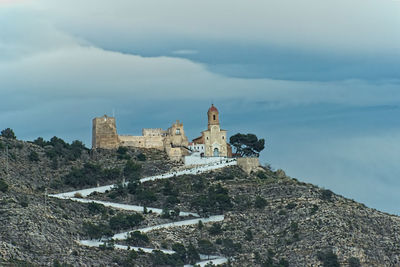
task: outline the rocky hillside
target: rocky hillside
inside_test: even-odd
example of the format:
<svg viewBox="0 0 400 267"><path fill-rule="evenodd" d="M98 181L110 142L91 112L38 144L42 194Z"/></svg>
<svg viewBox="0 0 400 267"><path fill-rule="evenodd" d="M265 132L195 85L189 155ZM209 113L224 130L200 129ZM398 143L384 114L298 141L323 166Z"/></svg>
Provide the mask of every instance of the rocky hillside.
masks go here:
<svg viewBox="0 0 400 267"><path fill-rule="evenodd" d="M185 175L141 184L137 182L140 177L163 173L179 167L168 160L163 152L152 150L138 150L88 151L78 141L70 145L57 138L47 142L40 140L30 143L0 137L0 266L181 266L192 261L197 253L226 256L230 261L224 265L241 266L400 266L400 218L375 210L331 192L286 176L283 171L273 171L267 168L248 175L235 166L196 175ZM129 245L138 245L151 248L165 248L177 251L176 256L120 250L109 246L101 248L90 248L78 244L76 240L108 236L120 232L184 219L169 210L196 212L203 216L225 214L225 219L221 222L155 230L124 242ZM96 204L86 204L46 197L48 193L56 193L120 182L124 180L132 182L127 186L120 186L104 194L93 194L89 198L107 201L163 208L166 212L161 215L152 213L140 214L109 208Z"/></svg>

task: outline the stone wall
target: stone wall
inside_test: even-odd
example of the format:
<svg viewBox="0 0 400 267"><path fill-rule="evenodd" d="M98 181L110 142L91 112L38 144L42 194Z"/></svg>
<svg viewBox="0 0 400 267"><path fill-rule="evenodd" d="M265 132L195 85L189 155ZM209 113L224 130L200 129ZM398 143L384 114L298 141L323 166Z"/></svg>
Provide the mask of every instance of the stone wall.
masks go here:
<svg viewBox="0 0 400 267"><path fill-rule="evenodd" d="M154 148L162 150L164 149L163 142L163 137L161 136L136 136L124 135L120 135L119 138L120 142L120 146L134 147L143 148Z"/></svg>
<svg viewBox="0 0 400 267"><path fill-rule="evenodd" d="M257 171L260 165L259 160L259 158L254 157L250 157L248 158L237 158L237 165L245 171L245 172L250 174L251 172L256 171Z"/></svg>
<svg viewBox="0 0 400 267"><path fill-rule="evenodd" d="M161 128L143 128L142 131L142 135L145 136L161 136L165 133L164 132Z"/></svg>

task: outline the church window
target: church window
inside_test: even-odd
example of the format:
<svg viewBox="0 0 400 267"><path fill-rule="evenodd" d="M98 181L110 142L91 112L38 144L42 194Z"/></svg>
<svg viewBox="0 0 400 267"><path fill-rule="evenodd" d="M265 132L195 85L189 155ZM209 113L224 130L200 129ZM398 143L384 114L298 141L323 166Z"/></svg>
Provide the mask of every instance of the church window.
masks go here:
<svg viewBox="0 0 400 267"><path fill-rule="evenodd" d="M180 129L178 127L176 130L176 134L179 135L180 135Z"/></svg>
<svg viewBox="0 0 400 267"><path fill-rule="evenodd" d="M214 113L213 118L213 120L216 120L216 115Z"/></svg>

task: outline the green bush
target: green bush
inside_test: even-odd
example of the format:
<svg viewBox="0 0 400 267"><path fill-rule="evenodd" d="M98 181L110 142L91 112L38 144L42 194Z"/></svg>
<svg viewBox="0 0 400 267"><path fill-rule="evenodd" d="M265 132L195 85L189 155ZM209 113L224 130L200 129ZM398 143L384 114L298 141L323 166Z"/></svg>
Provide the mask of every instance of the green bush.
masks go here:
<svg viewBox="0 0 400 267"><path fill-rule="evenodd" d="M24 207L28 207L29 203L29 200L27 196L25 195L24 195L19 199L19 203L22 207L26 208Z"/></svg>
<svg viewBox="0 0 400 267"><path fill-rule="evenodd" d="M7 128L1 131L1 136L8 139L16 139L16 137L13 130L9 128Z"/></svg>
<svg viewBox="0 0 400 267"><path fill-rule="evenodd" d="M39 157L39 156L35 151L31 151L28 157L28 159L32 162L38 162L40 160Z"/></svg>
<svg viewBox="0 0 400 267"><path fill-rule="evenodd" d="M127 179L127 180L132 181L138 180L140 178L140 174L142 166L140 164L136 163L131 160L128 160L125 165L123 172L123 173Z"/></svg>
<svg viewBox="0 0 400 267"><path fill-rule="evenodd" d="M137 155L137 160L142 161L146 161L147 158L146 158L145 154L141 153Z"/></svg>
<svg viewBox="0 0 400 267"><path fill-rule="evenodd" d="M178 256L179 254L180 259L184 262L186 259L187 252L183 244L179 243L174 243L172 246L172 250L174 250L175 251Z"/></svg>
<svg viewBox="0 0 400 267"><path fill-rule="evenodd" d="M0 177L0 191L4 193L8 191L8 187L9 187L7 183L2 179Z"/></svg>
<svg viewBox="0 0 400 267"><path fill-rule="evenodd" d="M247 229L245 233L245 240L250 241L254 240L253 239L253 234L251 230L252 229Z"/></svg>
<svg viewBox="0 0 400 267"><path fill-rule="evenodd" d="M184 264L185 263L181 260L179 255L175 253L171 255L170 254L166 254L159 250L153 250L152 255L151 253L152 266L183 266Z"/></svg>
<svg viewBox="0 0 400 267"><path fill-rule="evenodd" d="M43 139L42 137L38 137L37 139L33 141L33 143L41 147L43 147L49 144L48 143L48 142Z"/></svg>
<svg viewBox="0 0 400 267"><path fill-rule="evenodd" d="M126 147L119 147L117 150L117 158L123 160L121 159L129 160L131 159L130 155L127 154L128 150L128 148Z"/></svg>
<svg viewBox="0 0 400 267"><path fill-rule="evenodd" d="M144 218L141 214L136 213L129 215L128 215L120 213L110 218L109 223L110 228L113 230L129 229L138 225L144 220Z"/></svg>
<svg viewBox="0 0 400 267"><path fill-rule="evenodd" d="M89 212L92 214L105 214L106 212L106 207L102 204L97 203L93 202L89 203L87 207L88 207Z"/></svg>
<svg viewBox="0 0 400 267"><path fill-rule="evenodd" d="M109 237L113 235L112 231L111 230L107 225L103 224L97 225L89 222L85 222L83 225L83 231L92 239L99 239L103 237Z"/></svg>
<svg viewBox="0 0 400 267"><path fill-rule="evenodd" d="M210 240L203 239L198 241L198 251L203 254L207 255L211 255L212 253L216 251L216 249L212 242L208 241Z"/></svg>
<svg viewBox="0 0 400 267"><path fill-rule="evenodd" d="M221 224L217 223L214 223L208 230L209 234L212 235L219 235L223 233L222 227Z"/></svg>
<svg viewBox="0 0 400 267"><path fill-rule="evenodd" d="M288 210L294 209L297 205L296 203L292 202L291 202L287 204L286 207Z"/></svg>
<svg viewBox="0 0 400 267"><path fill-rule="evenodd" d="M211 186L208 190L207 195L201 195L194 198L191 202L191 207L196 209L197 212L207 213L214 212L219 212L228 210L232 208L232 202L230 197L228 193L228 189L224 188L221 184Z"/></svg>
<svg viewBox="0 0 400 267"><path fill-rule="evenodd" d="M72 161L76 160L80 158L83 151L87 151L88 150L81 141L77 140L74 141L70 144L66 143L65 141L55 136L48 141L45 141L41 136L32 142L35 144L42 147L46 147L46 156L51 159L58 158L62 157L67 160Z"/></svg>
<svg viewBox="0 0 400 267"><path fill-rule="evenodd" d="M322 191L321 189L321 199L324 200L330 201L332 198L333 192L331 190L327 189L323 189Z"/></svg>
<svg viewBox="0 0 400 267"><path fill-rule="evenodd" d="M255 200L254 206L259 209L264 209L267 204L267 201L263 198L261 196L257 196Z"/></svg>
<svg viewBox="0 0 400 267"><path fill-rule="evenodd" d="M186 250L187 252L187 259L191 265L192 264L193 264L199 260L200 258L199 254L197 250L193 245L194 244L190 243L189 244Z"/></svg>
<svg viewBox="0 0 400 267"><path fill-rule="evenodd" d="M136 199L141 202L148 204L152 202L157 201L157 197L154 191L153 191L149 189L144 189L140 188L140 189L136 191Z"/></svg>
<svg viewBox="0 0 400 267"><path fill-rule="evenodd" d="M222 242L222 246L223 246L222 250L221 250L223 254L228 256L232 256L240 252L242 247L240 243L236 243L231 239L227 238L229 239L223 239Z"/></svg>
<svg viewBox="0 0 400 267"><path fill-rule="evenodd" d="M318 259L322 262L324 267L340 267L340 265L338 261L337 255L335 254L330 250L326 251L319 251L317 254Z"/></svg>
<svg viewBox="0 0 400 267"><path fill-rule="evenodd" d="M128 244L138 246L142 246L147 245L150 241L147 235L144 232L143 234L139 231L133 231L135 232L131 232L126 240Z"/></svg>
<svg viewBox="0 0 400 267"><path fill-rule="evenodd" d="M97 165L89 163L85 163L83 167L84 168L79 169L73 168L67 175L63 177L63 180L65 184L70 185L74 187L81 187L87 185L96 185L99 180L100 182L103 178L103 172L100 166L101 165Z"/></svg>
<svg viewBox="0 0 400 267"><path fill-rule="evenodd" d="M256 174L256 176L260 179L264 180L268 178L268 177L265 171L258 171Z"/></svg>
<svg viewBox="0 0 400 267"><path fill-rule="evenodd" d="M361 264L359 259L355 257L351 257L350 259L349 257L348 264L349 262L349 267L361 267Z"/></svg>

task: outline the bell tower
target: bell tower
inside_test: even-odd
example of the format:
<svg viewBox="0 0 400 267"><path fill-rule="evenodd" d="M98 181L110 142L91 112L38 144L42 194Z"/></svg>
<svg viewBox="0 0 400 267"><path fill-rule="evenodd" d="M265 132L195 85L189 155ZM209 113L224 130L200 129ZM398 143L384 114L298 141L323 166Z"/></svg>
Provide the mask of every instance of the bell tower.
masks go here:
<svg viewBox="0 0 400 267"><path fill-rule="evenodd" d="M212 104L212 105L209 109L207 113L208 115L208 129L210 129L212 125L219 125L219 113L217 108Z"/></svg>

